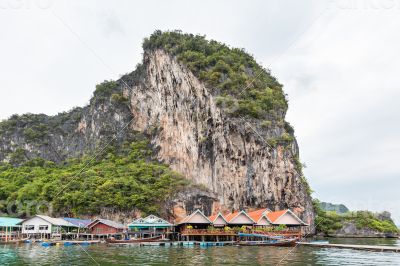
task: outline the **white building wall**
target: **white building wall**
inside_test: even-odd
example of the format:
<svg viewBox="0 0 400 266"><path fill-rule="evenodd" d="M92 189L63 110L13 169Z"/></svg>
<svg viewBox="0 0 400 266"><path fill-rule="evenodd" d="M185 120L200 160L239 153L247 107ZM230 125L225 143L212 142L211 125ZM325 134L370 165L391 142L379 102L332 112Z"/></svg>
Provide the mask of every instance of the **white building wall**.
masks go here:
<svg viewBox="0 0 400 266"><path fill-rule="evenodd" d="M24 234L43 233L51 233L52 231L52 224L41 218L37 217L33 217L27 220L22 223L22 233ZM49 229L45 230L39 230L39 227L43 225L43 226L47 225ZM26 227L27 225L34 226L33 230L27 230Z"/></svg>
<svg viewBox="0 0 400 266"><path fill-rule="evenodd" d="M275 224L293 225L301 225L301 224L293 215L288 212L287 212L277 220L276 220Z"/></svg>
<svg viewBox="0 0 400 266"><path fill-rule="evenodd" d="M252 220L243 213L240 213L239 215L232 219L229 223L230 224L248 224L250 225L254 223Z"/></svg>
<svg viewBox="0 0 400 266"><path fill-rule="evenodd" d="M257 222L256 226L266 226L270 225L269 221L264 217L263 217Z"/></svg>
<svg viewBox="0 0 400 266"><path fill-rule="evenodd" d="M204 216L197 212L198 213L196 213L186 222L189 223L194 223L192 224L199 223L210 223Z"/></svg>
<svg viewBox="0 0 400 266"><path fill-rule="evenodd" d="M218 216L213 223L214 225L219 226L225 226L227 224L224 219L220 216Z"/></svg>

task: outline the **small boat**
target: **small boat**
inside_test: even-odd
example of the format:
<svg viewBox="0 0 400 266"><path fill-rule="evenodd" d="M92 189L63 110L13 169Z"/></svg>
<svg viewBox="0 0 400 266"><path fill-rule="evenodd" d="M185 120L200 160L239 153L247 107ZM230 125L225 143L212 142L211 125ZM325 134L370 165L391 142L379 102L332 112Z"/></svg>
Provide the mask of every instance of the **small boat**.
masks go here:
<svg viewBox="0 0 400 266"><path fill-rule="evenodd" d="M270 236L268 235L257 234L239 233L238 236L241 237L248 237L260 239L261 240L240 240L236 242L237 245L246 246L295 246L298 239L296 238L284 238L283 236L279 235Z"/></svg>
<svg viewBox="0 0 400 266"><path fill-rule="evenodd" d="M5 241L6 240L1 240L0 243L3 244L19 243L26 243L24 242L30 239L27 238L25 239L12 239Z"/></svg>
<svg viewBox="0 0 400 266"><path fill-rule="evenodd" d="M48 247L56 245L56 243L54 242L41 242L41 246L46 247Z"/></svg>
<svg viewBox="0 0 400 266"><path fill-rule="evenodd" d="M296 245L297 238L293 238L291 239L281 239L277 240L273 239L274 240L255 241L240 241L236 242L237 245L242 246L275 246L292 247Z"/></svg>
<svg viewBox="0 0 400 266"><path fill-rule="evenodd" d="M133 239L124 240L126 239L119 240L113 239L114 238L108 239L106 239L106 242L112 244L116 244L133 243L150 242L157 242L162 241L162 236L156 236L154 237L145 238Z"/></svg>

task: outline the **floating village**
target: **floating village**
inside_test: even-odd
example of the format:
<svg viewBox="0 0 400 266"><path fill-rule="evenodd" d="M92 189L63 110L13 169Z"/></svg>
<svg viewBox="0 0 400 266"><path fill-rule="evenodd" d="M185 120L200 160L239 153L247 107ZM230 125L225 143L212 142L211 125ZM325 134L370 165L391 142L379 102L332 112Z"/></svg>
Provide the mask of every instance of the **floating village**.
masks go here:
<svg viewBox="0 0 400 266"><path fill-rule="evenodd" d="M289 209L276 211L265 208L249 212L241 211L225 214L219 213L207 217L201 210L197 210L187 216L175 221L168 221L154 215L136 219L126 225L119 222L100 218L92 220L73 218L56 218L43 215L37 215L24 219L5 217L0 217L0 241L4 243L37 243L45 247L63 245L88 245L102 243L110 245L168 246L177 245L223 246L227 245L288 246L293 246L305 233L304 227L309 226Z"/></svg>

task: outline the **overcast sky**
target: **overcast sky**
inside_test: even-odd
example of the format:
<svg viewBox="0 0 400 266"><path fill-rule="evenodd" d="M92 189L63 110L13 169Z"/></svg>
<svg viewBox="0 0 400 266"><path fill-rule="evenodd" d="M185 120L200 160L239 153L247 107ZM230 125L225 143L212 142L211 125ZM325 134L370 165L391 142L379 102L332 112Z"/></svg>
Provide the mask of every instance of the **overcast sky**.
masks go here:
<svg viewBox="0 0 400 266"><path fill-rule="evenodd" d="M266 1L111 1L1 0L0 8L0 119L4 119L15 113L21 114L26 112L53 114L87 104L96 84L106 79L117 79L119 75L132 71L142 56L141 41L156 29L180 29L185 32L204 34L235 47L243 47L252 54L280 80L289 98L289 108L287 119L294 127L300 148L301 160L307 164L305 172L318 199L335 203L343 203L352 209L389 210L400 225L400 155L400 110L398 102L400 98L400 0L388 0Z"/></svg>

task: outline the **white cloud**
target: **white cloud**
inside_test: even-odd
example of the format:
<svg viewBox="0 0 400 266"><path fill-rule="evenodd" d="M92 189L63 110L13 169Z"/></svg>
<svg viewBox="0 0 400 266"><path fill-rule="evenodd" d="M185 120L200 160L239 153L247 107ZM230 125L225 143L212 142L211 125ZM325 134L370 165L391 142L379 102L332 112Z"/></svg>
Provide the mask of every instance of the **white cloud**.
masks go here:
<svg viewBox="0 0 400 266"><path fill-rule="evenodd" d="M400 187L400 180L396 179L400 173L400 166L397 162L400 145L398 138L400 131L399 121L400 111L398 105L400 77L397 72L400 66L400 55L396 50L400 43L396 30L400 25L398 17L400 10L333 10L337 14L331 17L332 21L327 21L328 17L322 18L319 26L324 28L324 32L318 32L319 27L315 26L301 41L298 46L286 53L284 58L276 65L275 70L290 96L290 107L287 119L294 125L300 145L302 158L310 168L305 169L317 196L324 200L335 200L347 204L354 209L363 205L377 211L383 210L385 206L394 213L396 220L400 220L399 200L396 195L397 188Z"/></svg>

